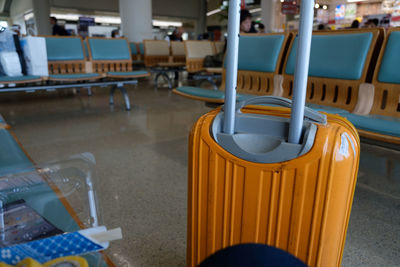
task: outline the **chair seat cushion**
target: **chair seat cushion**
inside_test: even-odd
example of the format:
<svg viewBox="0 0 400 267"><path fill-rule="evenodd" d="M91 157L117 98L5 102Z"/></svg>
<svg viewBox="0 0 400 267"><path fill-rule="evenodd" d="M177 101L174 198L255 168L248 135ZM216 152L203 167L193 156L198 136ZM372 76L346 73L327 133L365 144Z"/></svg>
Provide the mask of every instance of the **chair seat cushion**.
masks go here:
<svg viewBox="0 0 400 267"><path fill-rule="evenodd" d="M55 74L49 75L50 80L51 79L66 80L77 80L81 79L85 80L88 79L92 79L101 78L101 75L97 73L81 73L77 74Z"/></svg>
<svg viewBox="0 0 400 267"><path fill-rule="evenodd" d="M0 175L4 175L32 169L33 166L32 163L23 151L10 133L6 130L2 129L0 132Z"/></svg>
<svg viewBox="0 0 400 267"><path fill-rule="evenodd" d="M186 95L190 95L191 96L205 98L215 100L223 100L225 96L224 92L219 90L214 90L188 86L183 86L176 88L177 91Z"/></svg>
<svg viewBox="0 0 400 267"><path fill-rule="evenodd" d="M376 115L371 115L365 116L348 113L343 115L345 117L354 124L356 128L363 130L382 134L392 136L400 137L400 118L394 118Z"/></svg>
<svg viewBox="0 0 400 267"><path fill-rule="evenodd" d="M342 114L346 114L350 113L346 110L341 109L333 107L321 105L313 104L306 104L306 106L314 110L319 111L326 112L326 113L342 115Z"/></svg>
<svg viewBox="0 0 400 267"><path fill-rule="evenodd" d="M225 97L225 92L220 90L214 90L196 87L185 86L181 86L181 87L176 88L177 91L186 95L203 98L208 99L210 99L210 102L217 100L221 101L222 100L223 101ZM236 99L237 101L241 101L257 97L256 95L246 94L237 94L237 98Z"/></svg>
<svg viewBox="0 0 400 267"><path fill-rule="evenodd" d="M149 75L149 72L145 71L130 71L126 72L107 72L107 76L110 77L116 76L120 77L121 76L129 78L130 77L141 76L145 76Z"/></svg>
<svg viewBox="0 0 400 267"><path fill-rule="evenodd" d="M242 101L257 97L257 95L247 94L237 94L237 101Z"/></svg>
<svg viewBox="0 0 400 267"><path fill-rule="evenodd" d="M20 82L34 80L40 80L41 78L40 76L30 75L27 75L23 76L0 76L0 82L7 82L11 83L16 82Z"/></svg>

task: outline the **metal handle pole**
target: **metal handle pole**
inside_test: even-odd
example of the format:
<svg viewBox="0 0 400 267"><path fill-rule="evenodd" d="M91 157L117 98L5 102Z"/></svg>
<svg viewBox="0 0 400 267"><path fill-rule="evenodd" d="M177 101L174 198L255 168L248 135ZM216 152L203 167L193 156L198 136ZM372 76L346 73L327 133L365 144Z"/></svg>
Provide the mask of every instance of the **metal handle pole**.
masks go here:
<svg viewBox="0 0 400 267"><path fill-rule="evenodd" d="M224 119L223 132L227 134L233 134L235 127L235 110L236 96L237 76L238 60L239 38L239 34L240 8L241 0L231 0L229 6L228 29L228 33L227 54L226 58L227 62L226 73L225 104L224 109Z"/></svg>
<svg viewBox="0 0 400 267"><path fill-rule="evenodd" d="M293 103L289 132L289 137L288 142L298 144L300 141L304 117L304 110L306 94L310 52L311 44L313 22L314 8L314 0L302 0L300 10L300 19L298 43L296 65L294 76Z"/></svg>

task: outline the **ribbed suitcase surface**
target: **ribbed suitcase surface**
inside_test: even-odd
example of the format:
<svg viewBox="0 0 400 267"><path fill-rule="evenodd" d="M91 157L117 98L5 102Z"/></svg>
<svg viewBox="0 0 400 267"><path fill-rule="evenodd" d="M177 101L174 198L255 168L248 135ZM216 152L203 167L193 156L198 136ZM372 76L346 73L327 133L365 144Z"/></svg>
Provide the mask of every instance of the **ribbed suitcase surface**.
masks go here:
<svg viewBox="0 0 400 267"><path fill-rule="evenodd" d="M189 167L188 232L187 266L196 266L208 256L220 249L239 243L263 243L283 249L294 255L310 266L340 266L356 181L359 155L359 141L357 133L353 126L340 116L328 115L328 124L324 126L319 125L313 147L308 153L296 159L280 163L264 164L245 161L232 155L217 144L210 134L210 125L219 110L215 110L200 118L193 128L190 136ZM290 116L290 109L258 106L251 106L242 112L273 115L285 117Z"/></svg>

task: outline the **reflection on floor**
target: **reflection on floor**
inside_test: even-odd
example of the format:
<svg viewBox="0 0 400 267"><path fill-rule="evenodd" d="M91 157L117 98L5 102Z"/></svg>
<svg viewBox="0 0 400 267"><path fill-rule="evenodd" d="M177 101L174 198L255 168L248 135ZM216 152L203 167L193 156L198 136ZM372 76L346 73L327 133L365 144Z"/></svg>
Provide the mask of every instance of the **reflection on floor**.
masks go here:
<svg viewBox="0 0 400 267"><path fill-rule="evenodd" d="M2 94L0 100L0 112L10 124L26 150L36 162L43 162L65 158L70 155L88 151L93 153L96 158L98 175L100 179L98 195L101 203L104 222L109 227L122 227L125 240L114 242L108 252L118 266L184 266L185 262L187 181L187 137L191 126L200 115L210 110L200 102L188 100L174 95L167 89L154 90L153 86L142 82L139 86L128 87L133 109L129 112L125 112L120 94L116 96L116 104L113 109L109 108L107 89L95 88L93 97L60 92L28 94ZM363 144L361 157L360 170L342 266L398 266L400 259L400 152Z"/></svg>

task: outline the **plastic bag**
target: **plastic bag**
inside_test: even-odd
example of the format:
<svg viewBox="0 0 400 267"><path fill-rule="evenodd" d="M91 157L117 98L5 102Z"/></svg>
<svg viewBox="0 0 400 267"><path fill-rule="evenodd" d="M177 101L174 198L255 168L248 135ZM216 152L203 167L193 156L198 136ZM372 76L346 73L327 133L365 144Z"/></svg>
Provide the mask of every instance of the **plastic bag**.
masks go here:
<svg viewBox="0 0 400 267"><path fill-rule="evenodd" d="M27 74L30 75L44 76L48 76L48 71L47 52L45 38L41 37L33 37L29 36L22 39L20 43L24 54L25 60L27 67Z"/></svg>
<svg viewBox="0 0 400 267"><path fill-rule="evenodd" d="M11 31L3 27L0 27L0 52L12 52L16 51L14 43L13 34Z"/></svg>
<svg viewBox="0 0 400 267"><path fill-rule="evenodd" d="M0 60L3 71L6 76L22 76L22 72L21 67L20 60L17 52L0 52Z"/></svg>

